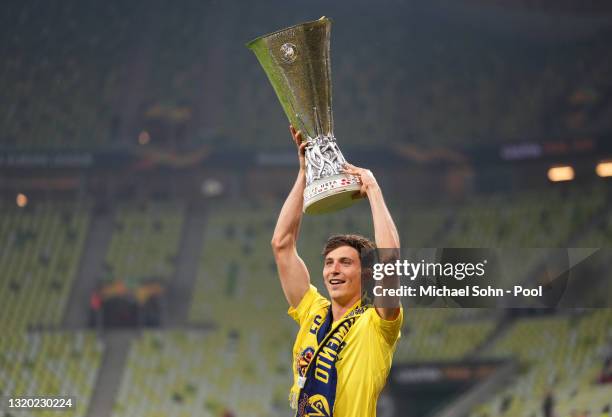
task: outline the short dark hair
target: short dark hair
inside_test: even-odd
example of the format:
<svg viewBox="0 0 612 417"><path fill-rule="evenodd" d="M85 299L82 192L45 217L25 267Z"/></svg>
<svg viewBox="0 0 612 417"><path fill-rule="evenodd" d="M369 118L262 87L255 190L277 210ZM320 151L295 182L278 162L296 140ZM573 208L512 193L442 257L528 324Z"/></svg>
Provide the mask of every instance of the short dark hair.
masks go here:
<svg viewBox="0 0 612 417"><path fill-rule="evenodd" d="M369 239L360 235L354 234L339 234L330 236L324 246L322 254L325 258L328 253L340 247L345 246L349 246L355 248L361 257L361 253L362 249L371 250L376 249L376 244Z"/></svg>

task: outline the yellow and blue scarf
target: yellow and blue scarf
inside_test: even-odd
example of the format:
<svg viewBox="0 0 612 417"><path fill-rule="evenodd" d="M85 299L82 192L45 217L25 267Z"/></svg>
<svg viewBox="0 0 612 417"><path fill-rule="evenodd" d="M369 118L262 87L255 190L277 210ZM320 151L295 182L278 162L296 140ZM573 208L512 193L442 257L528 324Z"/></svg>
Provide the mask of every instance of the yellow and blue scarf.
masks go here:
<svg viewBox="0 0 612 417"><path fill-rule="evenodd" d="M332 417L336 393L337 377L336 361L341 351L344 347L344 339L353 325L366 310L368 306L362 306L358 304L334 326L332 326L333 317L330 304L325 320L316 331L318 347L313 353L307 368L299 378L300 389L297 404L296 417L304 417L315 416Z"/></svg>

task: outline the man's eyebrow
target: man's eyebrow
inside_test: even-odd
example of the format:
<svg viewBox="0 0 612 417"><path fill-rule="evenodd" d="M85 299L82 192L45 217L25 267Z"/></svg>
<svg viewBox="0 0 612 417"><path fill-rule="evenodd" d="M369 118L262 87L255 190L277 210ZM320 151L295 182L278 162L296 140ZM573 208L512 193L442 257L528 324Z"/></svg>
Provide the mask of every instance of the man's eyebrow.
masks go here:
<svg viewBox="0 0 612 417"><path fill-rule="evenodd" d="M350 257L343 256L338 258L339 261L343 261L348 260L352 261L354 260ZM325 262L330 261L335 259L332 257L326 257L325 260Z"/></svg>

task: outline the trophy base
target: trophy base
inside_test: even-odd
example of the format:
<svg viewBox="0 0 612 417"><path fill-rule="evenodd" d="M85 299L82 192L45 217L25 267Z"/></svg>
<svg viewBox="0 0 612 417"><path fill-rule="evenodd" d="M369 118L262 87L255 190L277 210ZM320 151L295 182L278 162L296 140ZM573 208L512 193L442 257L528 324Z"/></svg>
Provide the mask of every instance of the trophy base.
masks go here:
<svg viewBox="0 0 612 417"><path fill-rule="evenodd" d="M323 214L343 209L350 206L361 198L354 196L361 189L361 185L356 177L344 174L339 174L315 181L304 190L304 212L307 214Z"/></svg>

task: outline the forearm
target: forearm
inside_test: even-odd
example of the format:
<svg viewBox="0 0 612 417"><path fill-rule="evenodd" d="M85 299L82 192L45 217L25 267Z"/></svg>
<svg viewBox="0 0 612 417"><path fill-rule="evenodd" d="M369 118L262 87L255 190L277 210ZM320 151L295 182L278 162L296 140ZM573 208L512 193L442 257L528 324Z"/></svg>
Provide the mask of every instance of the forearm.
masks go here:
<svg viewBox="0 0 612 417"><path fill-rule="evenodd" d="M284 247L290 244L295 245L298 236L303 210L303 194L305 187L305 176L304 172L301 168L295 182L280 212L274 232L272 242L273 247Z"/></svg>
<svg viewBox="0 0 612 417"><path fill-rule="evenodd" d="M376 244L379 249L397 249L378 254L384 262L393 262L398 259L400 246L399 235L394 222L384 200L381 189L377 185L367 190L367 195L370 203L374 225L375 239ZM378 315L385 320L394 320L400 315L400 301L399 297L383 297L383 301L375 301L376 310ZM385 288L399 288L399 278L396 276L385 278L381 285Z"/></svg>
<svg viewBox="0 0 612 417"><path fill-rule="evenodd" d="M366 192L370 204L374 227L375 241L378 248L400 248L400 241L398 232L394 222L384 200L382 192L379 186L377 185L368 188Z"/></svg>

